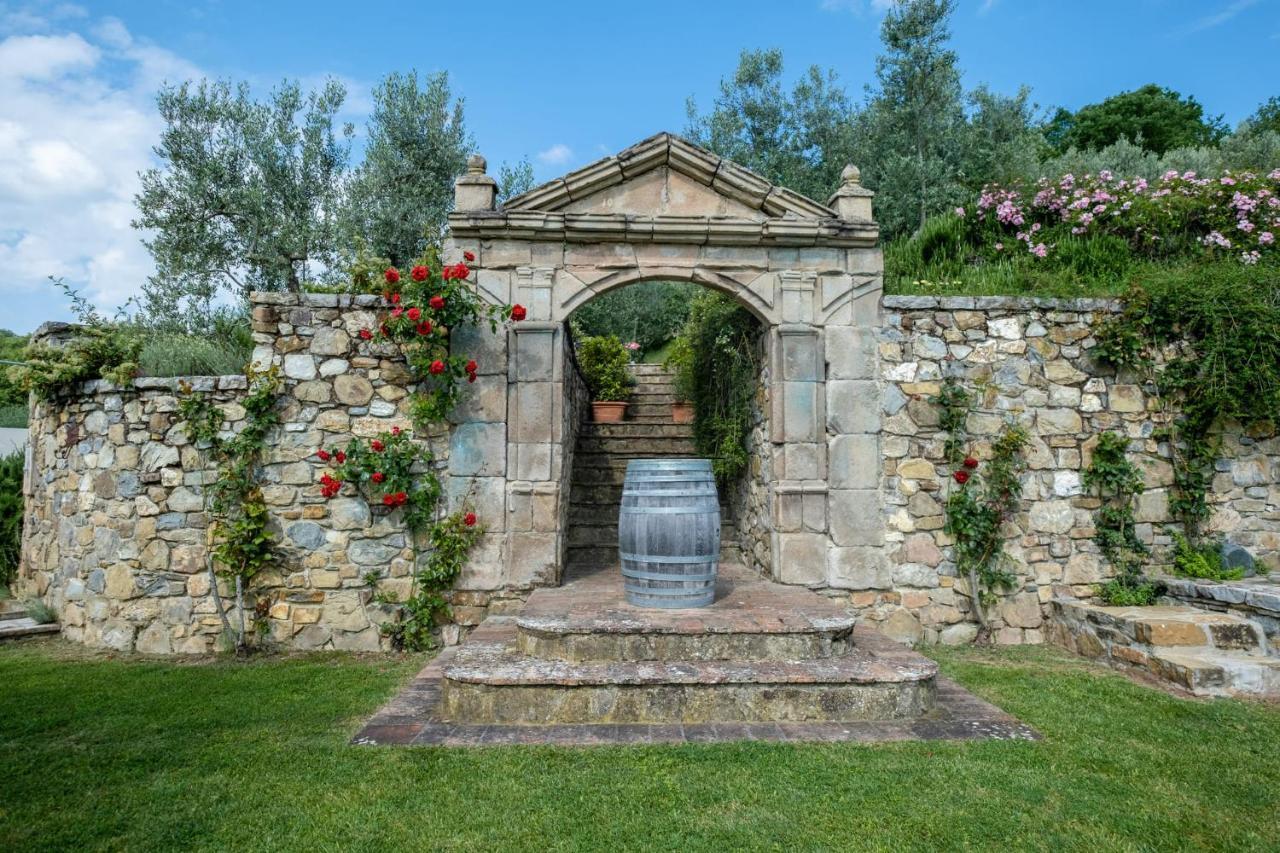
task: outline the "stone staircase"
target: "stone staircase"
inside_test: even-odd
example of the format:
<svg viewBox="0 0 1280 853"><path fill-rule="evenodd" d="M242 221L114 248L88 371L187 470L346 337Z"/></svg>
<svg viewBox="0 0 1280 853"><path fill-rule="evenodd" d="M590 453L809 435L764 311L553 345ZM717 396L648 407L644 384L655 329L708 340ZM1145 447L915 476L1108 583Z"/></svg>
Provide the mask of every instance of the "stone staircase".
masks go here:
<svg viewBox="0 0 1280 853"><path fill-rule="evenodd" d="M691 424L674 424L671 414L674 375L658 364L638 364L630 367L637 381L630 398L626 421L616 424L583 423L575 448L569 510L567 571L573 573L617 564L617 525L621 494L627 463L636 458L678 458L696 456ZM722 495L721 509L722 529L721 561L726 564L740 562L737 530Z"/></svg>
<svg viewBox="0 0 1280 853"><path fill-rule="evenodd" d="M807 590L763 581L736 564L721 567L715 604L703 609L655 610L626 605L618 572L599 571L582 575L557 588L538 588L515 617L491 616L471 634L442 669L440 710L445 720L462 725L635 724L713 724L776 721L817 722L919 719L934 710L937 664L867 629L855 628L853 619L838 603Z"/></svg>
<svg viewBox="0 0 1280 853"><path fill-rule="evenodd" d="M41 623L30 617L24 606L9 600L0 600L0 639L10 639L42 634L51 634L60 632L60 626L56 623Z"/></svg>
<svg viewBox="0 0 1280 853"><path fill-rule="evenodd" d="M1280 697L1280 658L1274 655L1259 624L1234 613L1215 612L1184 606L1106 607L1061 597L1052 601L1053 617L1049 639L1083 656L1103 661L1116 669L1136 669L1201 696L1246 695Z"/></svg>

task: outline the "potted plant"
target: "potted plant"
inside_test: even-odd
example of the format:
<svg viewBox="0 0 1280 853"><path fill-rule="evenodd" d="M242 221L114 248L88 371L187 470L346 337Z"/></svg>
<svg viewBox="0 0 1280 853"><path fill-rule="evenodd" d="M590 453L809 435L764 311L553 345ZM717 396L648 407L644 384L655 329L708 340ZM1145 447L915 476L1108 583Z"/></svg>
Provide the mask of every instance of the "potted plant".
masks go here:
<svg viewBox="0 0 1280 853"><path fill-rule="evenodd" d="M673 422L679 424L693 423L694 417L694 407L692 401L695 395L695 373L694 354L690 339L682 335L675 338L667 358L663 364L664 368L674 372L673 391L675 400L671 405Z"/></svg>
<svg viewBox="0 0 1280 853"><path fill-rule="evenodd" d="M622 342L615 336L583 337L578 343L577 352L578 362L591 395L593 420L599 423L615 423L621 421L626 409L630 388L634 381L628 369L629 354Z"/></svg>

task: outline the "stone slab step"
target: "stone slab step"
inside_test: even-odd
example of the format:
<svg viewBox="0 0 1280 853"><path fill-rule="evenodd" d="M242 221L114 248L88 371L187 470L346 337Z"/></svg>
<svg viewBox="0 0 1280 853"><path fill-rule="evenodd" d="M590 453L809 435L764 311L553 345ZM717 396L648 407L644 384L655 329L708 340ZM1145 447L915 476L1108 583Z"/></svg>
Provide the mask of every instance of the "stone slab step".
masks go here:
<svg viewBox="0 0 1280 853"><path fill-rule="evenodd" d="M1144 661L1134 664L1142 665L1163 679L1183 687L1197 695L1210 696L1248 695L1276 697L1280 696L1280 659L1238 651L1201 648L1165 648L1153 653Z"/></svg>
<svg viewBox="0 0 1280 853"><path fill-rule="evenodd" d="M1063 606L1069 607L1076 618L1081 618L1096 627L1103 639L1156 648L1173 647L1206 647L1228 650L1263 652L1266 647L1265 636L1257 624L1237 614L1215 612L1184 606L1107 607L1079 602L1072 602Z"/></svg>
<svg viewBox="0 0 1280 853"><path fill-rule="evenodd" d="M584 424L579 436L579 442L586 438L615 439L686 438L693 438L693 425L666 423L642 423L625 421L611 424L597 423Z"/></svg>
<svg viewBox="0 0 1280 853"><path fill-rule="evenodd" d="M626 438L599 438L582 436L578 439L577 450L591 453L606 453L621 458L646 458L667 456L678 457L691 457L696 455L696 449L692 438L670 437Z"/></svg>
<svg viewBox="0 0 1280 853"><path fill-rule="evenodd" d="M27 617L27 610L23 605L15 601L7 599L0 599L0 621L23 619Z"/></svg>
<svg viewBox="0 0 1280 853"><path fill-rule="evenodd" d="M712 606L691 610L662 610L630 606L624 600L621 572L617 564L571 581L560 587L535 590L515 619L517 649L526 656L569 661L792 660L831 658L849 653L855 620L842 606L802 588L783 587L760 580L740 565L722 563L718 572L716 598Z"/></svg>
<svg viewBox="0 0 1280 853"><path fill-rule="evenodd" d="M471 635L444 670L442 705L445 716L454 721L524 724L717 722L899 719L919 717L934 708L937 665L921 656L880 655L857 644L848 655L826 659L790 661L563 662L528 656L516 648L514 623L492 616Z"/></svg>
<svg viewBox="0 0 1280 853"><path fill-rule="evenodd" d="M675 375L660 363L640 362L629 364L629 370L638 375Z"/></svg>
<svg viewBox="0 0 1280 853"><path fill-rule="evenodd" d="M39 623L26 616L16 619L7 619L0 622L0 639L10 639L43 634L55 634L60 632L60 626L55 623Z"/></svg>

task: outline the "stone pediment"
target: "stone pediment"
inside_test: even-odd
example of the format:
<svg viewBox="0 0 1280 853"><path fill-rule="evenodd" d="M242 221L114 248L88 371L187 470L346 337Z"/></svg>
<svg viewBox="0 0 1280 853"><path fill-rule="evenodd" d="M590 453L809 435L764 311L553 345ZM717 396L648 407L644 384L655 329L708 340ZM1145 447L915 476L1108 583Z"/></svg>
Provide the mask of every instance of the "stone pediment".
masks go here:
<svg viewBox="0 0 1280 853"><path fill-rule="evenodd" d="M778 218L818 220L837 218L833 209L768 181L754 173L680 137L665 132L506 201L502 210L573 214L597 214L654 217L716 217L757 222Z"/></svg>

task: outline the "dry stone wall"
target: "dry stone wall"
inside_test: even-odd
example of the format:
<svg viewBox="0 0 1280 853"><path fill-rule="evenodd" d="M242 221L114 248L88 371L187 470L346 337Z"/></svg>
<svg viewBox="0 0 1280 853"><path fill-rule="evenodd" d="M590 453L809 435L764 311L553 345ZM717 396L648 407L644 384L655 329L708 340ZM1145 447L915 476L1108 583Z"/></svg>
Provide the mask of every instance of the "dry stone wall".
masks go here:
<svg viewBox="0 0 1280 853"><path fill-rule="evenodd" d="M956 577L942 508L952 482L945 461L937 408L930 400L949 371L965 379L978 398L967 425L977 457L988 458L990 443L1008 419L1024 424L1031 435L1023 510L1010 527L1007 547L1018 578L1017 587L992 608L999 643L1042 643L1049 601L1057 593L1089 598L1096 584L1114 575L1093 542L1096 499L1084 493L1081 478L1101 431L1120 431L1130 438L1147 488L1135 507L1139 536L1160 551L1170 542L1164 531L1172 473L1165 448L1157 441L1155 403L1133 376L1119 375L1092 356L1098 324L1120 307L1114 300L1062 300L997 297L951 298L889 296L883 299L883 324L878 334L882 381L882 485L885 508L885 563L870 563L849 599L856 609L897 639L964 643L976 633L964 580ZM1246 435L1235 429L1224 436L1224 455L1213 483L1214 528L1250 550L1265 564L1280 568L1280 438Z"/></svg>
<svg viewBox="0 0 1280 853"><path fill-rule="evenodd" d="M1032 435L1024 507L1007 532L1018 585L992 608L1000 643L1043 642L1049 601L1060 592L1085 597L1112 572L1092 542L1095 500L1082 492L1081 475L1100 432L1119 429L1132 438L1148 488L1137 506L1140 537L1163 547L1171 469L1155 436L1153 402L1133 378L1117 374L1091 357L1097 324L1118 307L1112 301L886 297L871 347L858 346L859 358L876 363L879 379L856 385L846 402L824 412L836 435L851 432L846 419L877 438L876 453L833 462L839 481L867 485L878 500L829 505L822 482L785 482L766 476L792 447L767 432L763 417L753 432L750 486L736 496L744 556L762 571L775 564L778 580L817 587L896 639L963 643L976 633L964 581L956 576L942 508L950 482L933 397L946 371L955 371L980 392L968 424L979 459L1006 418L1024 423ZM201 653L214 649L220 632L205 569L204 461L176 425L178 379L142 379L125 388L91 381L70 396L34 407L20 591L40 595L58 611L66 637L94 646L154 653ZM277 366L285 377L282 425L268 447L264 491L281 542L281 565L258 586L260 625L274 643L290 648L376 649L386 644L376 627L391 616L374 594L379 590L403 598L409 591L412 551L399 518L352 496L324 501L317 482L326 469L314 450L407 425L408 374L394 350L359 340L359 330L376 325L376 297L262 295L254 306L255 361ZM513 609L534 585L557 583L571 455L560 459L550 481L519 479L510 467L520 424L511 416L523 369L506 355L525 336L567 341L560 324L544 323L509 335L480 333L463 343L481 364L479 380L451 424L428 439L451 502L470 501L489 529L452 594L455 616L464 625ZM1231 430L1214 481L1214 527L1280 571L1280 438ZM564 384L553 429L569 454L588 398L567 349L561 348L553 372ZM233 430L243 417L244 376L191 378L224 409ZM828 527L843 540L872 543L838 548L840 572L828 573L821 549L807 561L795 538ZM848 333L826 330L827 375L838 373ZM776 352L765 373L761 411L777 409Z"/></svg>

